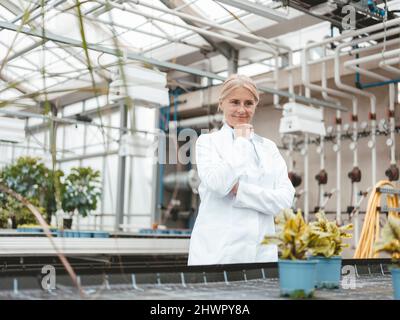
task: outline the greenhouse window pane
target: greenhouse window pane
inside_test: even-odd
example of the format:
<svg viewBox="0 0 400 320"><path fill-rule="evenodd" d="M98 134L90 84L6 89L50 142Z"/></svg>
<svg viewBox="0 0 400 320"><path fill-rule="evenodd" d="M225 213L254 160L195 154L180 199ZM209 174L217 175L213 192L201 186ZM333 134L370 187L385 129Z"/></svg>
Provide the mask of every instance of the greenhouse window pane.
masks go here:
<svg viewBox="0 0 400 320"><path fill-rule="evenodd" d="M79 103L72 104L65 107L64 106L63 112L63 116L66 117L68 116L77 114L82 112L83 108L83 106L82 102L77 102Z"/></svg>
<svg viewBox="0 0 400 320"><path fill-rule="evenodd" d="M122 25L126 26L130 28L135 28L143 24L148 22L148 21L145 17L135 14L117 9L115 9L115 8L111 10L111 17L109 12L104 13L99 16L100 19L103 20L110 22L115 22Z"/></svg>
<svg viewBox="0 0 400 320"><path fill-rule="evenodd" d="M267 66L263 64L257 63L253 63L255 64L251 64L244 66L238 68L238 73L251 77L252 76L267 72L268 72L274 69L273 68L269 66Z"/></svg>
<svg viewBox="0 0 400 320"><path fill-rule="evenodd" d="M144 47L147 46L153 45L159 41L159 38L151 36L146 35L139 32L134 31L130 31L119 37L125 43L131 47L131 51L133 49L139 49Z"/></svg>
<svg viewBox="0 0 400 320"><path fill-rule="evenodd" d="M241 10L237 8L225 4L221 4L215 1L211 0L200 0L202 1L198 1L194 4L191 6L198 9L203 17L206 17L210 19L218 21L228 17L231 16L231 12L235 14L238 14Z"/></svg>
<svg viewBox="0 0 400 320"><path fill-rule="evenodd" d="M62 61L58 61L58 63L64 63L68 65L70 67L68 68L74 67L79 70L82 70L87 69L86 61L84 57L84 53L83 50L79 50L81 51L76 52L77 54L73 56L70 55L70 56ZM85 64L79 60L78 59L77 57L81 57L81 59L85 61Z"/></svg>
<svg viewBox="0 0 400 320"><path fill-rule="evenodd" d="M57 84L57 80L53 77L47 77L46 76L45 81L40 74L35 75L35 78L28 78L29 84L41 89L47 88L50 86ZM51 90L50 88L49 91Z"/></svg>
<svg viewBox="0 0 400 320"><path fill-rule="evenodd" d="M1 32L1 40L2 44L9 48L11 47L11 54L18 51L22 50L28 46L30 46L34 41L28 36L22 33L17 33L14 31L3 29Z"/></svg>
<svg viewBox="0 0 400 320"><path fill-rule="evenodd" d="M330 22L322 22L307 28L302 29L298 31L293 32L286 34L283 36L278 37L280 44L291 46L292 50L296 50L300 49L306 45L309 41L317 42L322 41L326 36L330 35Z"/></svg>
<svg viewBox="0 0 400 320"><path fill-rule="evenodd" d="M15 18L15 15L12 13L7 9L1 5L1 1L0 4L0 17L1 17L6 20L11 20Z"/></svg>
<svg viewBox="0 0 400 320"><path fill-rule="evenodd" d="M16 98L21 95L21 91L20 93L18 90L11 88L8 89L2 92L0 92L0 100L11 100ZM9 85L8 83L7 86Z"/></svg>
<svg viewBox="0 0 400 320"><path fill-rule="evenodd" d="M28 122L28 126L33 126L38 125L43 123L43 120L38 118L29 118Z"/></svg>
<svg viewBox="0 0 400 320"><path fill-rule="evenodd" d="M101 108L107 104L107 96L103 95L104 96L98 96L97 98L93 98L86 100L85 101L85 105L84 107L85 111L93 110L98 108L99 107Z"/></svg>
<svg viewBox="0 0 400 320"><path fill-rule="evenodd" d="M159 27L147 25L140 28L140 30L144 30L150 32L155 32L160 33L164 32L168 35L172 37L182 36L187 35L191 35L189 34L194 33L184 28L158 21L155 21L153 24L157 25ZM169 16L168 20L175 22L177 22L178 18L171 16ZM162 31L159 30L161 29Z"/></svg>
<svg viewBox="0 0 400 320"><path fill-rule="evenodd" d="M139 130L147 131L145 130L153 131L155 127L155 121L156 113L155 109L152 109L144 107L136 107L135 110L136 128Z"/></svg>
<svg viewBox="0 0 400 320"><path fill-rule="evenodd" d="M67 126L65 129L65 148L70 150L74 152L76 155L84 153L82 148L84 143L83 139L84 133L84 125L75 125L77 126L70 125L72 126Z"/></svg>
<svg viewBox="0 0 400 320"><path fill-rule="evenodd" d="M6 75L14 78L16 77L20 79L34 72L37 72L37 70L32 67L25 68L18 65L12 64L10 63L5 66L3 72Z"/></svg>
<svg viewBox="0 0 400 320"><path fill-rule="evenodd" d="M169 20L173 19L173 21L182 25L186 25L186 23L179 17L175 16L159 11L158 10L138 5L140 6L132 6L134 7L138 10L139 10L145 14L147 14L164 19ZM164 9L170 9L164 5L159 1L150 1L152 2L147 2L154 6L156 5L161 7ZM158 20L153 20L156 21Z"/></svg>
<svg viewBox="0 0 400 320"><path fill-rule="evenodd" d="M26 57L23 56L21 56L13 60L12 61L13 64L18 65L18 66L23 68L24 67L30 69L35 68L33 69L38 69L39 67L39 65L38 64L24 58ZM29 71L26 73L30 73Z"/></svg>
<svg viewBox="0 0 400 320"><path fill-rule="evenodd" d="M82 37L80 30L80 25L79 20L76 15L76 11L70 11L58 14L56 17L49 19L46 23L46 28L48 31L81 41ZM105 32L99 25L99 23L96 23L87 19L83 19L83 23L85 32L85 37L87 42L92 43L96 43L104 41L104 39L109 38L109 32Z"/></svg>

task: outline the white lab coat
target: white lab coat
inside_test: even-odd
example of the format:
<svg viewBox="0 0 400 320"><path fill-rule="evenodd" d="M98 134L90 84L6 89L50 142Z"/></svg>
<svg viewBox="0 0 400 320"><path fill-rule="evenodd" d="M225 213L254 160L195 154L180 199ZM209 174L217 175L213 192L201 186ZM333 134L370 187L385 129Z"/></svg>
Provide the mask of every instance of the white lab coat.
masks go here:
<svg viewBox="0 0 400 320"><path fill-rule="evenodd" d="M201 201L197 218L191 235L188 265L226 264L232 263L271 262L278 260L278 254L276 245L261 245L264 235L275 233L274 217L282 209L291 207L293 201L295 190L288 177L286 164L274 142L268 139L252 134L251 140L241 137L234 139L233 129L226 124L219 130L215 132L201 135L196 142L196 157L198 173L201 181L199 191ZM239 180L239 186L236 197L230 191ZM255 167L253 159L257 159L259 166Z"/></svg>

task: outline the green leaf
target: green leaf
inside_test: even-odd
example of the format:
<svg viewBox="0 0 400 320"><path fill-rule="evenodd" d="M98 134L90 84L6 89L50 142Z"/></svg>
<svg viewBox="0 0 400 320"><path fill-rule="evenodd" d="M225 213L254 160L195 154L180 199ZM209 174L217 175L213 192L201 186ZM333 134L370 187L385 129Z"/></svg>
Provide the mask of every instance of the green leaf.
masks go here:
<svg viewBox="0 0 400 320"><path fill-rule="evenodd" d="M375 252L385 252L391 255L394 262L400 262L400 217L393 215L389 215L388 220L381 232L381 237L375 244Z"/></svg>

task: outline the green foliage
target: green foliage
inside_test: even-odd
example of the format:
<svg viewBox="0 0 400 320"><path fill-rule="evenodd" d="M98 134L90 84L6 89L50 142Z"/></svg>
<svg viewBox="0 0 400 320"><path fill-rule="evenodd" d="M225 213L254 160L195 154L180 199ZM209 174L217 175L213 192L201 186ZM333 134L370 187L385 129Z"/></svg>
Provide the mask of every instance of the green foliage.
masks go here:
<svg viewBox="0 0 400 320"><path fill-rule="evenodd" d="M305 221L300 210L295 215L291 209L285 209L280 213L276 219L277 229L276 235L266 235L261 244L277 244L281 255L281 259L296 260L305 260L308 249L310 239L309 238L309 227Z"/></svg>
<svg viewBox="0 0 400 320"><path fill-rule="evenodd" d="M37 222L35 217L30 211L30 210L21 203L12 197L7 195L5 200L0 208L0 228L7 228L8 223L8 219L10 219L18 226L25 224L33 224ZM44 208L40 207L35 199L31 199L32 204L36 205L41 213L44 214Z"/></svg>
<svg viewBox="0 0 400 320"><path fill-rule="evenodd" d="M96 171L89 167L80 167L78 168L72 168L70 173L65 180L63 188L63 195L62 202L63 210L72 214L76 210L85 218L91 210L96 210L101 193L100 176L100 172Z"/></svg>
<svg viewBox="0 0 400 320"><path fill-rule="evenodd" d="M89 167L85 168L73 168L70 173L65 179L64 174L60 169L54 172L46 167L40 158L26 157L20 157L16 162L3 168L0 172L0 182L9 188L20 194L38 208L48 223L52 215L57 211L55 182L59 184L60 194L63 209L72 215L76 209L82 216L86 216L91 211L97 208L98 200L101 194L100 183L100 172L94 170ZM12 219L18 225L36 223L36 219L28 209L12 197L6 194L0 192L0 228L7 228L8 219Z"/></svg>
<svg viewBox="0 0 400 320"><path fill-rule="evenodd" d="M350 224L339 227L335 221L329 221L326 217L324 212L320 210L316 215L317 220L310 223L309 247L312 255L317 256L323 256L328 258L334 256L340 255L344 247L348 247L348 245L343 243L343 239L352 237L353 236L345 231L351 230L354 227Z"/></svg>
<svg viewBox="0 0 400 320"><path fill-rule="evenodd" d="M0 181L9 188L20 194L31 202L36 204L39 208L44 208L45 219L49 220L52 214L56 211L55 202L54 179L53 172L46 167L40 160L39 158L27 157L20 157L16 162L3 168L0 174ZM18 215L19 206L18 206L12 201L10 197L0 192L0 204L2 208L7 208L9 213ZM64 174L60 171L55 171L58 179Z"/></svg>
<svg viewBox="0 0 400 320"><path fill-rule="evenodd" d="M376 252L385 252L391 255L393 262L400 266L400 216L389 215L388 220L382 230L381 234L381 238L376 242L375 247Z"/></svg>
<svg viewBox="0 0 400 320"><path fill-rule="evenodd" d="M280 259L297 260L303 260L307 258L307 253L328 257L340 255L343 249L347 245L342 243L344 238L351 238L351 235L345 232L352 229L352 225L346 225L339 228L335 222L329 222L323 212L316 213L317 220L309 224L305 222L300 209L296 214L290 209L286 209L281 211L279 215L275 218L276 228L276 235L266 235L263 240L262 244L277 244L280 252Z"/></svg>
<svg viewBox="0 0 400 320"><path fill-rule="evenodd" d="M0 228L7 228L8 224L9 213L2 208L0 206Z"/></svg>
<svg viewBox="0 0 400 320"><path fill-rule="evenodd" d="M300 290L295 290L289 294L290 293L282 294L280 296L287 297L294 299L306 299L311 298L314 296L314 292L313 291L307 294L304 290L298 289Z"/></svg>
<svg viewBox="0 0 400 320"><path fill-rule="evenodd" d="M0 173L1 180L11 189L29 199L34 198L39 198L42 194L47 185L48 175L48 171L44 164L39 161L39 158L22 157L17 160L17 163L6 166Z"/></svg>

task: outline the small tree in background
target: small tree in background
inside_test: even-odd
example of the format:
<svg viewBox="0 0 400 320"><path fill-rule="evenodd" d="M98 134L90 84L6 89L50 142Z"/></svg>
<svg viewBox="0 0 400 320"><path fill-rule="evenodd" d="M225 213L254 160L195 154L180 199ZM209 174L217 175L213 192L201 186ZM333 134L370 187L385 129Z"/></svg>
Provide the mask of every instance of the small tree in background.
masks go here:
<svg viewBox="0 0 400 320"><path fill-rule="evenodd" d="M85 217L92 211L96 210L101 194L101 189L100 172L89 167L76 167L71 169L71 173L66 177L63 184L62 199L62 206L64 211L72 217L76 210L82 217Z"/></svg>
<svg viewBox="0 0 400 320"><path fill-rule="evenodd" d="M0 172L0 183L21 195L28 200L39 209L46 221L50 224L51 216L57 212L55 181L59 184L59 190L61 198L62 209L72 218L76 211L85 218L91 211L96 210L101 193L100 172L89 167L82 167L72 168L69 175L65 177L63 171L59 170L53 171L47 168L40 158L26 157L19 157L16 162L5 167ZM11 196L0 192L0 228L6 228L8 224L8 220L11 219L13 223L13 227L24 224L35 224L36 220L29 210Z"/></svg>
<svg viewBox="0 0 400 320"><path fill-rule="evenodd" d="M55 212L54 174L49 170L39 158L27 157L19 157L16 162L5 167L0 172L0 181L9 188L20 194L27 199L33 204L36 205L43 214L45 219L49 222L53 213ZM24 207L15 200L3 193L0 193L0 201L2 221L8 217L15 220L17 224L25 224L34 223L35 220ZM58 179L63 175L62 171L57 170L55 173Z"/></svg>

